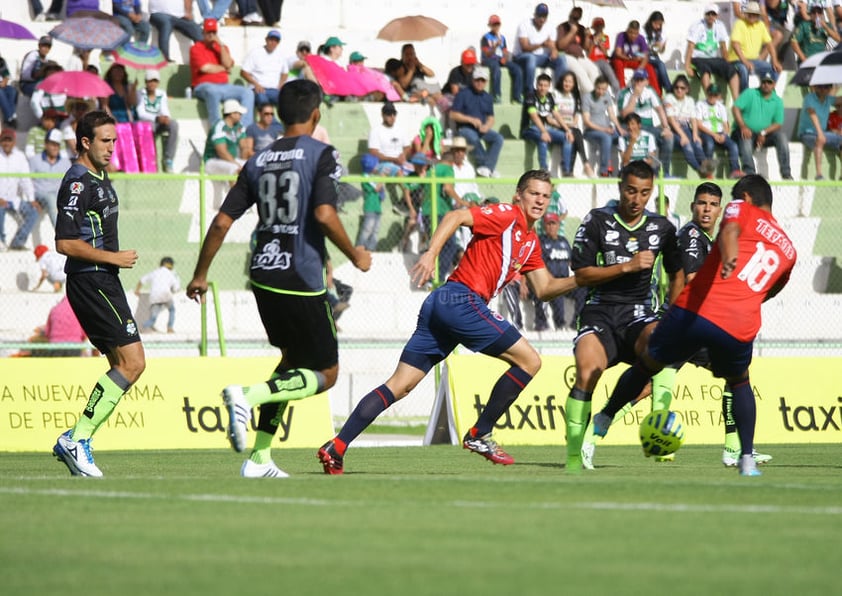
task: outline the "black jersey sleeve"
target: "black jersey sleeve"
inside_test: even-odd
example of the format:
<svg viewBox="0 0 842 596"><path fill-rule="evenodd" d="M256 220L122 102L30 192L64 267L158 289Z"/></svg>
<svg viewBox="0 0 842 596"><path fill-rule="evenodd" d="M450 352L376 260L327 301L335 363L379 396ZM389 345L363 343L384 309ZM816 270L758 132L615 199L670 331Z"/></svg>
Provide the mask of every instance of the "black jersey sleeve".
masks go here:
<svg viewBox="0 0 842 596"><path fill-rule="evenodd" d="M679 231L677 241L679 246L683 267L685 274L696 273L701 267L710 249L710 242L705 234L696 225L691 222L682 227Z"/></svg>

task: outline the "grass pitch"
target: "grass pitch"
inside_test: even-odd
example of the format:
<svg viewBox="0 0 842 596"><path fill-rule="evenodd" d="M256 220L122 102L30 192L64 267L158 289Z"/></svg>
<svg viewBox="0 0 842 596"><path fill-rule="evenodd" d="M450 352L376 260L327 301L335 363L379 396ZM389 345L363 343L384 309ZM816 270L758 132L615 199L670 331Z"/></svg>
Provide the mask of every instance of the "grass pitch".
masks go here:
<svg viewBox="0 0 842 596"><path fill-rule="evenodd" d="M567 476L561 464L563 447L511 447L516 465L499 467L456 447L350 449L344 477L324 477L313 450L275 450L276 460L293 477L283 480L246 480L237 476L242 459L229 451L97 452L97 462L107 476L101 480L70 478L65 467L44 453L0 453L0 559L4 574L4 595L74 594L96 595L203 594L375 595L690 594L828 594L837 590L842 524L842 477L838 445L763 446L776 457L759 478L742 478L719 463L719 447L686 446L673 464L655 464L632 447L598 447L595 472Z"/></svg>

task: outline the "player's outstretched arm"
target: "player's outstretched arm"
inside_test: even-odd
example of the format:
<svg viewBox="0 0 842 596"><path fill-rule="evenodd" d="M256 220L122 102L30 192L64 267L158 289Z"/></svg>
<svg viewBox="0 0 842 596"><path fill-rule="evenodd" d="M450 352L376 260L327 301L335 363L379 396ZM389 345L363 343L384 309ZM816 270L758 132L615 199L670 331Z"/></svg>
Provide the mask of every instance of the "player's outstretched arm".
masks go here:
<svg viewBox="0 0 842 596"><path fill-rule="evenodd" d="M218 212L212 221L202 245L197 263L194 270L193 278L186 288L188 298L204 304L206 292L208 288L207 275L210 266L234 220L228 215L222 212Z"/></svg>
<svg viewBox="0 0 842 596"><path fill-rule="evenodd" d="M543 268L526 273L525 277L534 294L542 301L547 301L568 293L574 290L578 287L575 276L563 278L558 278L551 276L547 269Z"/></svg>
<svg viewBox="0 0 842 596"><path fill-rule="evenodd" d="M371 265L371 253L362 246L354 247L334 207L330 205L324 204L316 207L314 214L326 237L351 261L354 266L364 272L369 270Z"/></svg>
<svg viewBox="0 0 842 596"><path fill-rule="evenodd" d="M410 271L412 283L416 283L418 287L422 287L432 276L435 266L436 259L447 241L456 231L461 226L472 227L474 222L472 212L468 209L458 209L447 213L437 227L430 241L428 250L422 255Z"/></svg>
<svg viewBox="0 0 842 596"><path fill-rule="evenodd" d="M739 251L739 238L741 230L740 225L734 221L729 221L722 226L717 240L719 249L721 254L721 264L720 277L727 280L737 267L737 259Z"/></svg>

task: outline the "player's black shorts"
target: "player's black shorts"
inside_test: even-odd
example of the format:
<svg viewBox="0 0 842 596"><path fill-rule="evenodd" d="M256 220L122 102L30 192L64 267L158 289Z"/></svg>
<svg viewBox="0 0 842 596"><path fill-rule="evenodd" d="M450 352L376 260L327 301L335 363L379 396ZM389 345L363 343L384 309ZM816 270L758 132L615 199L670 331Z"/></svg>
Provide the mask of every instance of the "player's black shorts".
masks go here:
<svg viewBox="0 0 842 596"><path fill-rule="evenodd" d="M300 367L318 370L330 368L338 363L338 345L335 325L331 309L325 294L317 296L303 296L277 293L252 286L261 320L271 344L285 351L285 363L292 367Z"/></svg>
<svg viewBox="0 0 842 596"><path fill-rule="evenodd" d="M605 349L609 367L621 362L632 363L636 360L635 343L645 326L657 320L655 313L649 307L640 305L585 305L579 316L579 331L574 341L574 345L584 334L595 333Z"/></svg>
<svg viewBox="0 0 842 596"><path fill-rule="evenodd" d="M101 272L84 272L69 275L67 279L66 292L68 299L75 314L91 343L103 354L107 354L114 348L141 341L136 320L127 302L125 293L118 276L111 273Z"/></svg>

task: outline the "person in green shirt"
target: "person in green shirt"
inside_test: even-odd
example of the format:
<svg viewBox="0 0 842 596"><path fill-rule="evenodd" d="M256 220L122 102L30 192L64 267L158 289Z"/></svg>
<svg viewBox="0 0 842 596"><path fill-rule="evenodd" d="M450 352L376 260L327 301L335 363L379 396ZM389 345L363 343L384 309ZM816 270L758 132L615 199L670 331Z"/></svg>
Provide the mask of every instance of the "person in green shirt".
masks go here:
<svg viewBox="0 0 842 596"><path fill-rule="evenodd" d="M829 37L838 43L842 39L839 34L830 23L825 20L822 7L814 4L810 9L811 20L801 21L796 27L790 40L790 44L800 63L815 54L826 51Z"/></svg>
<svg viewBox="0 0 842 596"><path fill-rule="evenodd" d="M437 221L440 222L446 213L454 209L468 207L469 203L463 200L456 191L453 182L436 182L437 190L435 200ZM459 245L452 236L445 244L439 255L438 262L438 269L436 283L442 283L455 265L456 257L459 252ZM432 225L433 211L432 184L424 184L424 198L420 208L422 228L423 233L428 237L432 236L433 229ZM454 179L453 158L453 151L447 150L442 155L441 160L426 172L427 179L432 177L450 179Z"/></svg>
<svg viewBox="0 0 842 596"><path fill-rule="evenodd" d="M754 150L774 146L776 150L781 175L784 180L792 180L787 139L782 128L784 121L784 107L782 99L775 93L775 81L771 74L765 73L761 79L760 88L748 88L740 94L732 108L736 126L732 133L732 138L738 144L743 173L748 174L756 174L756 169L753 154Z"/></svg>
<svg viewBox="0 0 842 596"><path fill-rule="evenodd" d="M384 183L362 182L361 187L363 194L363 214L356 242L356 246L363 246L368 250L373 252L376 248L378 239L382 209L381 204L385 196ZM377 158L370 154L364 154L361 158L363 176L370 176L378 162Z"/></svg>

